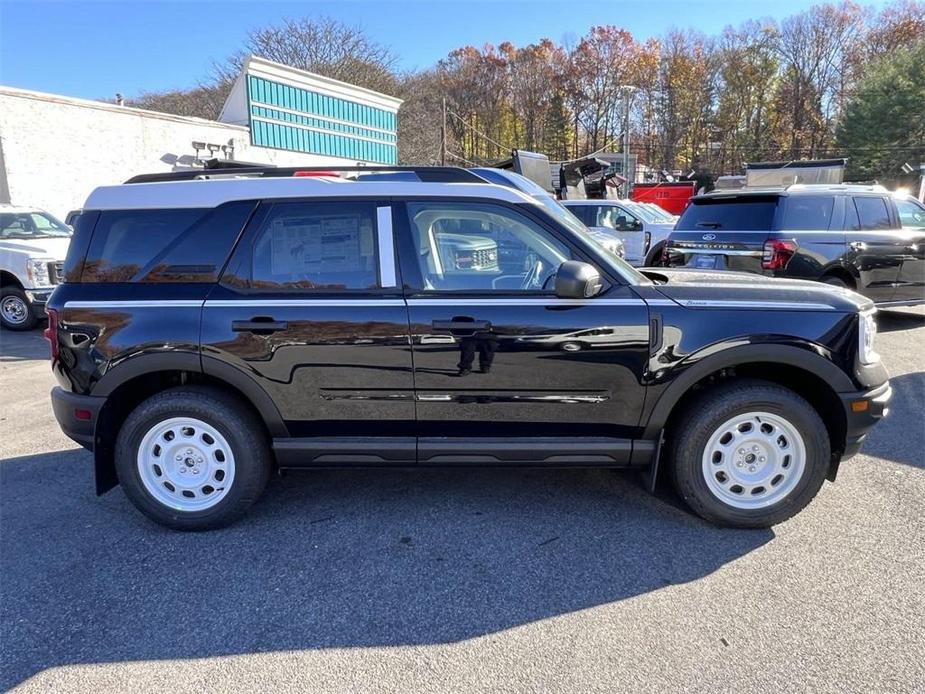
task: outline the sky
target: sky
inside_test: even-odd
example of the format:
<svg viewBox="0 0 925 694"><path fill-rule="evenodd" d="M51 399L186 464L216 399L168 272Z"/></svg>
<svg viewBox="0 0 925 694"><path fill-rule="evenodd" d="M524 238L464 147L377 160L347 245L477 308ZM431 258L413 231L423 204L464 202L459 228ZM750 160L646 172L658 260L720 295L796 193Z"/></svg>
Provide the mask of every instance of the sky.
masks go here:
<svg viewBox="0 0 925 694"><path fill-rule="evenodd" d="M117 92L130 97L145 92L191 87L208 79L212 65L239 50L249 30L288 18L325 15L361 27L376 41L390 48L398 57L401 70L429 67L456 47L508 41L520 46L547 37L557 41L580 37L594 24L615 24L631 31L639 39L662 35L670 27L691 28L714 35L725 26L753 18L772 17L778 20L816 4L809 0L561 0L557 2L514 0L417 0L369 2L365 0L320 1L190 0L183 2L148 0L115 0L100 2L29 0L0 0L0 84L84 98L112 98ZM885 0L864 3L881 7Z"/></svg>

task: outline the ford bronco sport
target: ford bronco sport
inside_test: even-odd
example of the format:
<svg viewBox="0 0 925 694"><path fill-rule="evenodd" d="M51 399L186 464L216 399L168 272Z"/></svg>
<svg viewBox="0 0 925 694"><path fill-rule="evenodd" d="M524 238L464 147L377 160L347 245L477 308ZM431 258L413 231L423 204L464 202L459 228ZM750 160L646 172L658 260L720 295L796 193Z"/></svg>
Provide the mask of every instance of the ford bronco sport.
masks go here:
<svg viewBox="0 0 925 694"><path fill-rule="evenodd" d="M234 521L257 499L273 470L341 466L594 466L637 469L651 487L662 470L692 510L717 524L766 528L801 510L887 413L892 390L874 346L874 305L856 293L815 283L738 274L665 269L642 274L598 246L572 217L509 186L495 185L464 169L414 168L416 180L352 180L349 172L265 169L153 174L93 191L80 214L60 285L49 300L54 412L64 432L93 452L98 494L119 484L143 514L180 530L214 528ZM520 262L460 260L460 248L481 249L488 228ZM440 239L451 228L452 244Z"/></svg>

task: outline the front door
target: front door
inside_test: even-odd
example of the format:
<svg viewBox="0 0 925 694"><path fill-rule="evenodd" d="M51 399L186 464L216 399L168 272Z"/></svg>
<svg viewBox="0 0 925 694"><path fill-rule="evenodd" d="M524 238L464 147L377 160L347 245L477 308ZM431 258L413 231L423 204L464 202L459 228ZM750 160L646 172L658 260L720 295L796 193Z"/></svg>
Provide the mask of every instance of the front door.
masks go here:
<svg viewBox="0 0 925 694"><path fill-rule="evenodd" d="M568 438L584 437L591 446L597 436L603 447L619 448L636 435L644 392L641 379L648 348L648 309L628 287L612 283L600 296L587 300L557 299L553 292L556 269L565 259L585 259L539 217L522 207L490 202L407 202L401 258L410 314L421 462L516 461L523 457L567 463ZM531 442L546 449L532 456L525 452ZM507 459L499 448L516 448Z"/></svg>
<svg viewBox="0 0 925 694"><path fill-rule="evenodd" d="M346 447L342 452L356 462L414 462L414 416L412 358L408 340L408 316L397 278L389 203L355 202L282 201L262 204L238 246L219 286L211 293L203 309L202 340L204 371L229 365L253 381L270 397L292 437L332 439L330 456L319 455L317 462L336 460L338 443L359 437L386 437L392 442L367 454Z"/></svg>

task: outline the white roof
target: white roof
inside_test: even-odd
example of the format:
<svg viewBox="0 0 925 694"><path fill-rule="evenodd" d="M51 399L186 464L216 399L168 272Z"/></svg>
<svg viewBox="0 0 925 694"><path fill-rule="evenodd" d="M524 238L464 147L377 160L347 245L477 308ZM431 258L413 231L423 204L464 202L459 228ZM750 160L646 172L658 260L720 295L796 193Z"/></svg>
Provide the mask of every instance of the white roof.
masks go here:
<svg viewBox="0 0 925 694"><path fill-rule="evenodd" d="M380 181L350 182L333 179L306 177L289 178L239 178L141 183L99 187L91 193L83 208L89 210L172 208L211 208L230 201L254 199L332 197L365 197L420 196L432 198L450 197L487 198L509 202L539 204L529 196L513 188L487 183L439 183L404 181Z"/></svg>

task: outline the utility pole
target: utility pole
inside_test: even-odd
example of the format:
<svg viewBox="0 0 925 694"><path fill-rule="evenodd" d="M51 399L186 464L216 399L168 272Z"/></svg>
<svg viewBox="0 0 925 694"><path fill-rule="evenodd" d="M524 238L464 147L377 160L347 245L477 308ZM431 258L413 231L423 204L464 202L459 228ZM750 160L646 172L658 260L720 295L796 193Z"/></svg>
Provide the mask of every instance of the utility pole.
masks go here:
<svg viewBox="0 0 925 694"><path fill-rule="evenodd" d="M447 142L447 131L446 118L447 114L446 105L446 98L444 97L442 101L442 114L441 137L441 165L446 166Z"/></svg>
<svg viewBox="0 0 925 694"><path fill-rule="evenodd" d="M624 125L622 149L623 149L622 168L623 177L625 178L624 191L624 197L629 198L633 183L629 170L630 125L630 108L632 95L636 88L630 85L624 85L619 88L623 92L624 98Z"/></svg>

